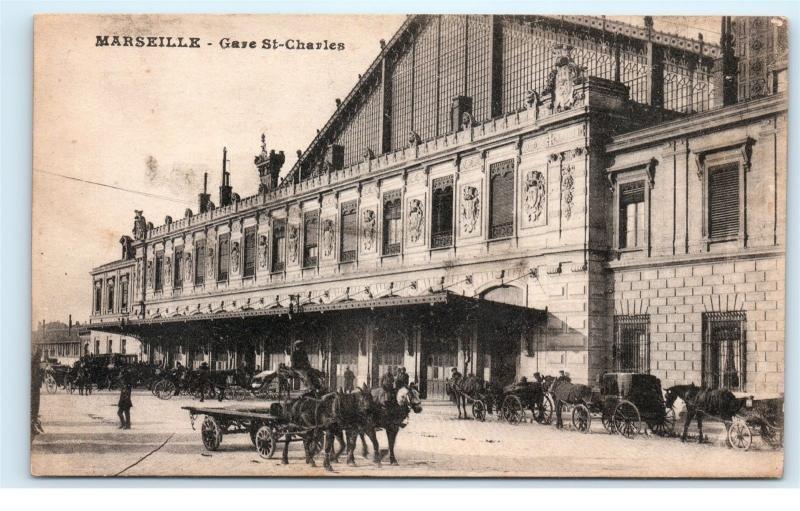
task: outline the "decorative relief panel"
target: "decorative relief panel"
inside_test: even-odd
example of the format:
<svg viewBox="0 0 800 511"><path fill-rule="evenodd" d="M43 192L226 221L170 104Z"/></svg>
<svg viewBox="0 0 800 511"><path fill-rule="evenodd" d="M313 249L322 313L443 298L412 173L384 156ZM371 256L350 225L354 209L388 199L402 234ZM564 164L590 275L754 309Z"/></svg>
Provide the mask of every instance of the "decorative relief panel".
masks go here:
<svg viewBox="0 0 800 511"><path fill-rule="evenodd" d="M239 273L240 265L240 243L236 241L234 243L233 241L230 255L231 261L230 261L232 273L237 274Z"/></svg>
<svg viewBox="0 0 800 511"><path fill-rule="evenodd" d="M572 212L574 193L574 169L575 167L573 163L562 163L561 172L561 208L563 217L568 220L571 218Z"/></svg>
<svg viewBox="0 0 800 511"><path fill-rule="evenodd" d="M529 225L541 225L545 223L546 217L544 214L546 210L547 186L545 177L540 171L532 170L525 173L524 194L524 204L525 216Z"/></svg>
<svg viewBox="0 0 800 511"><path fill-rule="evenodd" d="M461 161L460 167L460 171L464 172L483 168L483 160L480 155L472 155L465 158Z"/></svg>
<svg viewBox="0 0 800 511"><path fill-rule="evenodd" d="M268 239L266 235L260 235L258 243L258 254L259 268L266 268L268 260Z"/></svg>
<svg viewBox="0 0 800 511"><path fill-rule="evenodd" d="M151 288L153 287L154 277L154 271L153 260L148 260L147 264L147 268L146 283L147 288Z"/></svg>
<svg viewBox="0 0 800 511"><path fill-rule="evenodd" d="M184 280L189 283L191 283L193 278L193 257L191 252L189 252L185 255L184 272Z"/></svg>
<svg viewBox="0 0 800 511"><path fill-rule="evenodd" d="M407 178L407 185L412 186L427 185L427 173L423 170L419 170L409 174Z"/></svg>
<svg viewBox="0 0 800 511"><path fill-rule="evenodd" d="M363 209L361 213L361 230L362 252L372 252L375 250L377 230L377 220L375 211L371 209Z"/></svg>
<svg viewBox="0 0 800 511"><path fill-rule="evenodd" d="M479 225L480 219L481 205L480 190L477 184L461 186L460 207L460 213L459 213L461 232L463 236L477 235L480 231Z"/></svg>
<svg viewBox="0 0 800 511"><path fill-rule="evenodd" d="M425 206L422 200L417 198L409 200L408 205L408 230L410 243L414 244L418 244L423 241L424 237Z"/></svg>
<svg viewBox="0 0 800 511"><path fill-rule="evenodd" d="M299 229L298 225L294 224L290 224L288 227L287 243L288 259L290 263L295 264L298 262L299 236Z"/></svg>
<svg viewBox="0 0 800 511"><path fill-rule="evenodd" d="M335 195L334 194L324 195L322 202L322 208L328 209L331 208L336 208L337 206L337 199Z"/></svg>
<svg viewBox="0 0 800 511"><path fill-rule="evenodd" d="M328 218L322 221L322 232L321 236L322 248L322 256L327 259L332 257L334 253L335 243L335 224L333 219Z"/></svg>
<svg viewBox="0 0 800 511"><path fill-rule="evenodd" d="M166 257L164 264L164 281L167 286L172 285L172 261L170 257Z"/></svg>

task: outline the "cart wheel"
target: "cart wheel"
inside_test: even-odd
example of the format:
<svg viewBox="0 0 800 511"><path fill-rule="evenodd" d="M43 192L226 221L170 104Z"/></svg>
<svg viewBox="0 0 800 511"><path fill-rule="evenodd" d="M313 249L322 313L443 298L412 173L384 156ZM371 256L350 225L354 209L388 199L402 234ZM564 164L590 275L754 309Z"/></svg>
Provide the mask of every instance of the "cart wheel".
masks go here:
<svg viewBox="0 0 800 511"><path fill-rule="evenodd" d="M473 402L472 411L473 415L477 420L482 422L486 420L486 407L482 400L476 400Z"/></svg>
<svg viewBox="0 0 800 511"><path fill-rule="evenodd" d="M641 418L638 409L632 402L622 400L615 407L612 418L614 429L617 433L627 438L633 438L636 434L640 432L640 426Z"/></svg>
<svg viewBox="0 0 800 511"><path fill-rule="evenodd" d="M601 421L604 428L608 433L614 433L615 431L613 421L613 411L604 409L601 416Z"/></svg>
<svg viewBox="0 0 800 511"><path fill-rule="evenodd" d="M664 416L661 422L652 424L651 428L653 432L660 436L668 436L673 434L676 421L676 415L673 408L668 408L665 412Z"/></svg>
<svg viewBox="0 0 800 511"><path fill-rule="evenodd" d="M210 451L215 451L218 449L222 439L222 430L217 420L211 416L206 416L202 424L201 433L203 443L206 449Z"/></svg>
<svg viewBox="0 0 800 511"><path fill-rule="evenodd" d="M525 417L525 413L521 401L517 396L510 395L505 398L503 403L502 412L505 419L511 424L519 424Z"/></svg>
<svg viewBox="0 0 800 511"><path fill-rule="evenodd" d="M258 429L255 435L255 447L260 457L267 459L272 458L276 449L276 440L273 430L268 426L264 425Z"/></svg>
<svg viewBox="0 0 800 511"><path fill-rule="evenodd" d="M48 393L53 394L57 392L57 385L55 380L52 376L48 375L45 379L45 383L46 387Z"/></svg>
<svg viewBox="0 0 800 511"><path fill-rule="evenodd" d="M175 389L175 385L170 381L164 379L156 388L156 396L160 399L167 400L171 399L174 394Z"/></svg>
<svg viewBox="0 0 800 511"><path fill-rule="evenodd" d="M246 389L245 389L241 387L237 387L234 392L234 397L236 401L242 401L246 399L248 393L247 393Z"/></svg>
<svg viewBox="0 0 800 511"><path fill-rule="evenodd" d="M541 407L542 409L540 414L539 408L539 404L534 407L534 418L538 423L543 424L549 424L552 422L553 412L554 408L552 400L549 395L545 395L542 400Z"/></svg>
<svg viewBox="0 0 800 511"><path fill-rule="evenodd" d="M746 422L740 419L734 419L734 420L727 429L727 437L729 445L735 449L745 451L749 449L752 444L752 431Z"/></svg>
<svg viewBox="0 0 800 511"><path fill-rule="evenodd" d="M579 404L572 409L572 426L578 431L589 434L591 425L591 415L587 407L583 404Z"/></svg>

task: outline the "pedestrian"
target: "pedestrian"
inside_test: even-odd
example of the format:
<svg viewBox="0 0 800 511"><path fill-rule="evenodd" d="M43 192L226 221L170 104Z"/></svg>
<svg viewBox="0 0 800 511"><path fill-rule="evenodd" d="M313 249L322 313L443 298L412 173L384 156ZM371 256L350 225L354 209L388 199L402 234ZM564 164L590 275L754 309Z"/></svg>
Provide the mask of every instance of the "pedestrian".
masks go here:
<svg viewBox="0 0 800 511"><path fill-rule="evenodd" d="M355 387L355 375L348 365L346 367L344 373L344 392L352 392Z"/></svg>
<svg viewBox="0 0 800 511"><path fill-rule="evenodd" d="M207 389L209 385L209 367L208 363L204 361L200 365L198 377L198 382L200 398L200 402L203 402Z"/></svg>
<svg viewBox="0 0 800 511"><path fill-rule="evenodd" d="M410 383L409 376L405 368L406 367L399 367L397 375L395 379L395 389L398 390L405 387L408 387L409 383Z"/></svg>
<svg viewBox="0 0 800 511"><path fill-rule="evenodd" d="M131 401L132 388L131 379L126 371L124 370L121 376L120 387L120 395L118 403L118 416L120 419L120 425L117 429L131 429L130 410L132 407L132 399Z"/></svg>
<svg viewBox="0 0 800 511"><path fill-rule="evenodd" d="M387 367L386 373L383 374L380 379L380 385L382 392L381 400L384 406L389 405L394 395L395 376L394 375L391 367Z"/></svg>

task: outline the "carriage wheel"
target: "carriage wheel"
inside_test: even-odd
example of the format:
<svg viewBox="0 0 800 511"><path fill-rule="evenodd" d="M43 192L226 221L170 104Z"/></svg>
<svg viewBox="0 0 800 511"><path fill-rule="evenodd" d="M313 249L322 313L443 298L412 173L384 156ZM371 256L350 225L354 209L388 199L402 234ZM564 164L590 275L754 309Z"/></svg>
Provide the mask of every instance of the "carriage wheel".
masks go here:
<svg viewBox="0 0 800 511"><path fill-rule="evenodd" d="M572 425L577 430L584 433L589 433L591 425L591 415L587 407L583 404L579 404L572 409Z"/></svg>
<svg viewBox="0 0 800 511"><path fill-rule="evenodd" d="M554 408L552 400L549 395L545 395L542 400L541 407L542 409L540 414L539 405L534 406L534 418L538 423L543 424L549 424L552 422L553 412Z"/></svg>
<svg viewBox="0 0 800 511"><path fill-rule="evenodd" d="M749 449L752 444L752 431L745 421L736 418L727 429L727 438L730 446L736 449L745 451Z"/></svg>
<svg viewBox="0 0 800 511"><path fill-rule="evenodd" d="M234 391L234 399L237 401L242 401L246 399L248 393L247 393L246 389L245 389L241 387L237 387Z"/></svg>
<svg viewBox="0 0 800 511"><path fill-rule="evenodd" d="M57 384L54 378L50 375L49 375L45 378L45 382L46 388L48 393L53 394L57 392Z"/></svg>
<svg viewBox="0 0 800 511"><path fill-rule="evenodd" d="M673 433L676 422L676 415L673 408L667 408L663 418L660 422L651 424L652 431L660 436L668 436Z"/></svg>
<svg viewBox="0 0 800 511"><path fill-rule="evenodd" d="M633 438L640 430L641 417L637 408L632 402L622 400L618 403L614 409L612 419L615 431L619 434L627 438Z"/></svg>
<svg viewBox="0 0 800 511"><path fill-rule="evenodd" d="M601 421L604 428L608 433L613 433L615 432L613 420L613 410L603 409L601 417Z"/></svg>
<svg viewBox="0 0 800 511"><path fill-rule="evenodd" d="M156 395L159 399L166 400L171 399L174 394L175 390L175 385L171 381L165 380L156 386Z"/></svg>
<svg viewBox="0 0 800 511"><path fill-rule="evenodd" d="M206 416L201 427L201 435L203 444L208 451L215 451L218 449L222 439L222 430L217 420L211 416Z"/></svg>
<svg viewBox="0 0 800 511"><path fill-rule="evenodd" d="M474 418L482 422L486 420L486 414L487 412L485 404L480 400L474 400L472 407L472 411Z"/></svg>
<svg viewBox="0 0 800 511"><path fill-rule="evenodd" d="M505 419L511 424L517 424L523 421L525 417L525 412L521 400L516 396L510 395L505 398L503 403L502 412Z"/></svg>
<svg viewBox="0 0 800 511"><path fill-rule="evenodd" d="M273 431L269 426L263 425L256 432L254 441L256 450L260 457L267 459L272 458L275 452L277 442Z"/></svg>

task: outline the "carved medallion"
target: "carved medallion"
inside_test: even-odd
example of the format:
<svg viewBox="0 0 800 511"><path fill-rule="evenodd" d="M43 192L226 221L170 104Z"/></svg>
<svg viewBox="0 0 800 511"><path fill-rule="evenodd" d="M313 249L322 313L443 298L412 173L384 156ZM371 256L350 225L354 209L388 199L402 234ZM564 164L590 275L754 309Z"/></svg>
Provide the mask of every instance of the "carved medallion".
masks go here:
<svg viewBox="0 0 800 511"><path fill-rule="evenodd" d="M573 47L562 43L554 46L553 50L556 57L555 69L551 71L548 77L548 83L546 92L552 93L552 103L551 110L558 111L566 110L572 107L575 101L575 88L583 79L581 67L574 63L571 54Z"/></svg>
<svg viewBox="0 0 800 511"><path fill-rule="evenodd" d="M462 186L461 214L461 226L463 234L468 234L473 233L477 224L480 214L480 202L479 191L476 187L470 186Z"/></svg>
<svg viewBox="0 0 800 511"><path fill-rule="evenodd" d="M413 243L418 243L424 232L424 207L421 200L417 199L411 199L409 203L408 224L410 241Z"/></svg>
<svg viewBox="0 0 800 511"><path fill-rule="evenodd" d="M536 222L541 216L544 210L546 194L546 185L544 177L542 173L537 171L531 171L526 174L525 191L525 211L529 222Z"/></svg>

